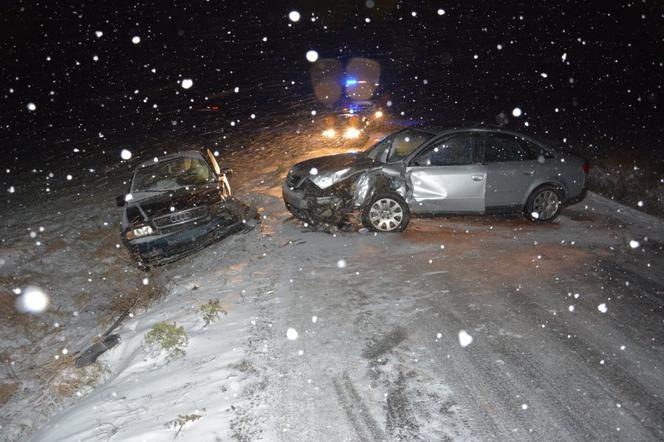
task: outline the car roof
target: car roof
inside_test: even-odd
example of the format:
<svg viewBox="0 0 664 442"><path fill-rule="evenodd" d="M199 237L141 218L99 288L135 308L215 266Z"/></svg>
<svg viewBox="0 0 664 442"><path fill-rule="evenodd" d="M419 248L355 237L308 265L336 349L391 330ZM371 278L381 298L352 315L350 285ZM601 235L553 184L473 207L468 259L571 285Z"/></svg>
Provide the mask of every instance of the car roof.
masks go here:
<svg viewBox="0 0 664 442"><path fill-rule="evenodd" d="M194 158L199 159L204 158L201 152L197 150L188 150L179 152L158 157L158 162L166 161L177 158ZM152 159L139 164L137 168L147 167L155 164L156 162Z"/></svg>
<svg viewBox="0 0 664 442"><path fill-rule="evenodd" d="M508 134L521 137L533 138L529 135L499 126L483 125L448 126L444 126L424 125L422 126L416 126L417 129L422 130L437 136L456 132L488 132Z"/></svg>

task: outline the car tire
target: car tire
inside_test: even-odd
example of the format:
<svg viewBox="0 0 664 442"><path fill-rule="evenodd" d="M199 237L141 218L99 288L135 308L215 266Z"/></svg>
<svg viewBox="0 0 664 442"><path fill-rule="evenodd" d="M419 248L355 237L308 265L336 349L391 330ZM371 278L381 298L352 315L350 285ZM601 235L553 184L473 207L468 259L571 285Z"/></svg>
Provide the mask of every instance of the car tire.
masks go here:
<svg viewBox="0 0 664 442"><path fill-rule="evenodd" d="M377 232L401 232L406 228L410 220L410 212L408 206L402 197L394 193L381 193L374 196L371 201L364 209L362 213L362 223L368 229Z"/></svg>
<svg viewBox="0 0 664 442"><path fill-rule="evenodd" d="M532 192L527 201L524 208L524 216L531 221L538 223L544 223L553 221L559 214L562 209L563 203L563 198L561 189L553 185L544 185L537 188Z"/></svg>

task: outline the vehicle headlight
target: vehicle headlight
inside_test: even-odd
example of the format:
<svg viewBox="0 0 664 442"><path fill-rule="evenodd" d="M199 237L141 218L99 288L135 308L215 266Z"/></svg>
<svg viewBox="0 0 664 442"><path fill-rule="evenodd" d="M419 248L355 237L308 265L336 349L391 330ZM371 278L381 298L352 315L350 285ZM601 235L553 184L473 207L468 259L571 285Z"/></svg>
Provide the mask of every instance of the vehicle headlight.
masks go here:
<svg viewBox="0 0 664 442"><path fill-rule="evenodd" d="M347 129L344 133L344 137L348 139L352 139L357 138L360 136L360 130L352 127Z"/></svg>
<svg viewBox="0 0 664 442"><path fill-rule="evenodd" d="M336 137L336 132L334 129L330 128L331 129L327 129L322 132L323 137L328 138L332 138Z"/></svg>
<svg viewBox="0 0 664 442"><path fill-rule="evenodd" d="M310 175L308 179L321 189L326 189L331 186L347 177L347 173L350 172L351 168L345 168L332 174L327 174L323 175L319 174L315 175Z"/></svg>
<svg viewBox="0 0 664 442"><path fill-rule="evenodd" d="M138 227L137 228L132 230L131 232L135 238L139 238L142 237L149 235L153 233L153 229L148 225L144 226ZM132 238L127 238L130 239Z"/></svg>
<svg viewBox="0 0 664 442"><path fill-rule="evenodd" d="M314 183L317 186L322 189L325 189L333 185L335 181L335 177L332 175L328 175L330 176L311 176L309 177L310 181Z"/></svg>

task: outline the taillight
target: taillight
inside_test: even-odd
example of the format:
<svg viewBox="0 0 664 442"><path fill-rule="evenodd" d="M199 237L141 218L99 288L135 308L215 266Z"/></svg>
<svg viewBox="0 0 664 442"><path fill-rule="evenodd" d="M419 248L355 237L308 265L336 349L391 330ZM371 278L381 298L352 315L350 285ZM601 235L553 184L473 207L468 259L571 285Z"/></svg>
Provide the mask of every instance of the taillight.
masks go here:
<svg viewBox="0 0 664 442"><path fill-rule="evenodd" d="M589 171L589 164L587 160L583 163L582 167L584 174L588 175Z"/></svg>

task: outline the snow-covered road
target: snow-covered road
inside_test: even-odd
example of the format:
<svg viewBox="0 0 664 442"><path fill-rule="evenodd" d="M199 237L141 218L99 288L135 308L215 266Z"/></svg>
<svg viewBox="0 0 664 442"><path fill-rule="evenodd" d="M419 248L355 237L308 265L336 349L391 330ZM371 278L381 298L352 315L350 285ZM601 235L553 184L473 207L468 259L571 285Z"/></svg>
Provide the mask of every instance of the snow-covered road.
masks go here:
<svg viewBox="0 0 664 442"><path fill-rule="evenodd" d="M406 233L377 235L357 232L315 233L287 215L279 196L280 180L295 157L281 156L283 146L265 149L252 168L243 167L258 146L234 157L236 194L263 209L263 225L248 234L234 236L161 270L160 277L168 279L169 293L163 301L136 315L118 330L123 342L102 358L108 370L96 388L54 417L33 436L33 440L271 440L303 441L322 440L661 440L664 436L664 338L663 222L592 194L582 203L564 210L557 223L537 226L517 217L456 217L413 220ZM169 362L149 355L142 347L145 333L160 320L183 325L190 339L184 356ZM219 299L228 314L205 328L197 308L208 299Z"/></svg>

